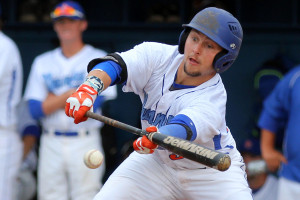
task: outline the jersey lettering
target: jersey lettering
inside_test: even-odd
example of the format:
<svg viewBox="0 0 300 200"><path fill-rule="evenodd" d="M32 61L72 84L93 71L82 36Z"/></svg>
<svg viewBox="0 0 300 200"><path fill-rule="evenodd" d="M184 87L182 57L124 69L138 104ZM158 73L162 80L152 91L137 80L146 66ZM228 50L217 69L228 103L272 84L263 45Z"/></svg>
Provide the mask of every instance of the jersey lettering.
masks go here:
<svg viewBox="0 0 300 200"><path fill-rule="evenodd" d="M68 86L71 88L75 88L79 86L84 80L85 78L85 74L83 73L75 73L71 75L66 77L60 77L62 78L57 77L53 77L53 75L51 74L44 74L43 77L50 92L51 91L55 91L60 88L64 86Z"/></svg>
<svg viewBox="0 0 300 200"><path fill-rule="evenodd" d="M172 115L166 116L166 115L161 113L157 113L153 110L147 109L143 107L142 110L141 115L141 119L144 120L145 120L150 124L158 127L158 128L164 125L168 124L169 121L175 117Z"/></svg>

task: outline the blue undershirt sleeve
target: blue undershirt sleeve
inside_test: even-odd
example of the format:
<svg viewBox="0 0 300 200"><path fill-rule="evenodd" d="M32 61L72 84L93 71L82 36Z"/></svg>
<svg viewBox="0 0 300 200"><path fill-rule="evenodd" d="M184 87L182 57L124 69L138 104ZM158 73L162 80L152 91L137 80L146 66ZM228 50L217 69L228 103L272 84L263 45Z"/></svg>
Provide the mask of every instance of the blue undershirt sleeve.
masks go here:
<svg viewBox="0 0 300 200"><path fill-rule="evenodd" d="M175 116L168 124L159 128L159 132L160 132L167 135L173 136L184 139L187 139L191 141L195 140L197 135L195 126L191 119L187 116L182 114Z"/></svg>
<svg viewBox="0 0 300 200"><path fill-rule="evenodd" d="M186 139L187 135L186 130L182 125L176 124L169 124L164 126L163 126L159 128L159 132L160 132L166 135L177 137L182 139Z"/></svg>
<svg viewBox="0 0 300 200"><path fill-rule="evenodd" d="M99 69L104 71L109 75L111 79L111 84L109 85L113 85L117 83L121 80L121 73L122 69L120 65L115 62L111 61L104 61L94 66L92 70Z"/></svg>
<svg viewBox="0 0 300 200"><path fill-rule="evenodd" d="M35 125L31 125L27 126L24 130L23 129L22 136L31 135L35 136L37 138L41 137L40 136L40 130L39 126Z"/></svg>
<svg viewBox="0 0 300 200"><path fill-rule="evenodd" d="M46 116L45 115L42 109L42 102L37 100L30 99L28 102L29 108L30 113L33 118L33 119L38 120L42 117Z"/></svg>

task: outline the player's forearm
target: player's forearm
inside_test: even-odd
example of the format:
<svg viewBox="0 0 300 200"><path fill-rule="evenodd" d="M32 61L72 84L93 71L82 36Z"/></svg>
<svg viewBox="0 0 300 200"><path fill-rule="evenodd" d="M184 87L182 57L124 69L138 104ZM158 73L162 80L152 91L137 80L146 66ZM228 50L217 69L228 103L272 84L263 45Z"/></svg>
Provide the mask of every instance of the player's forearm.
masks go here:
<svg viewBox="0 0 300 200"><path fill-rule="evenodd" d="M275 149L275 138L276 138L274 133L268 130L264 129L262 129L261 132L261 148L262 156L266 155L270 153L270 151L274 151Z"/></svg>
<svg viewBox="0 0 300 200"><path fill-rule="evenodd" d="M32 149L36 142L36 137L33 135L25 135L23 138L23 159L27 157L28 154L31 150Z"/></svg>
<svg viewBox="0 0 300 200"><path fill-rule="evenodd" d="M276 150L275 145L275 143L276 135L272 132L268 130L264 129L262 129L261 134L261 144L262 156L263 158L266 162L268 169L272 172L274 172L278 170L280 166L281 163L287 163L287 160L281 152Z"/></svg>
<svg viewBox="0 0 300 200"><path fill-rule="evenodd" d="M101 92L111 85L115 84L118 76L118 72L120 72L119 68L115 69L114 64L107 63L99 64L100 66L94 66L92 70L89 73L86 79L76 91L76 92L69 97L66 101L65 112L66 115L74 118L74 123L77 124L85 121L89 118L86 115L87 111L91 109L97 97L97 95L101 95ZM105 67L101 68L102 64ZM99 68L94 68L97 67Z"/></svg>
<svg viewBox="0 0 300 200"><path fill-rule="evenodd" d="M75 89L73 89L66 92L61 95L57 96L52 93L49 93L47 97L43 103L42 104L42 108L45 115L48 115L53 113L57 111L57 110L64 109L65 105L65 103L67 99L71 94L75 92Z"/></svg>
<svg viewBox="0 0 300 200"><path fill-rule="evenodd" d="M104 89L106 89L111 83L111 79L109 75L105 72L100 70L93 70L89 72L88 77L94 76L98 77L102 81L104 85Z"/></svg>

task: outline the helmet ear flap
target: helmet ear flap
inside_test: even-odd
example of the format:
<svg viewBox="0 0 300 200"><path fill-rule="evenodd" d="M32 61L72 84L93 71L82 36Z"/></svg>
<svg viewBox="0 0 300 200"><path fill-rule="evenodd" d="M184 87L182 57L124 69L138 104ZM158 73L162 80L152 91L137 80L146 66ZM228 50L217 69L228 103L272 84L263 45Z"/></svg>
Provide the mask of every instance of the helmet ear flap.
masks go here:
<svg viewBox="0 0 300 200"><path fill-rule="evenodd" d="M181 33L179 39L178 50L180 54L184 54L185 43L188 36L191 30L190 28L185 28Z"/></svg>
<svg viewBox="0 0 300 200"><path fill-rule="evenodd" d="M227 55L228 53L228 51L224 49L216 55L213 61L213 65L215 70L216 70L217 73L221 73L225 71L230 67L234 60L230 58L231 57Z"/></svg>

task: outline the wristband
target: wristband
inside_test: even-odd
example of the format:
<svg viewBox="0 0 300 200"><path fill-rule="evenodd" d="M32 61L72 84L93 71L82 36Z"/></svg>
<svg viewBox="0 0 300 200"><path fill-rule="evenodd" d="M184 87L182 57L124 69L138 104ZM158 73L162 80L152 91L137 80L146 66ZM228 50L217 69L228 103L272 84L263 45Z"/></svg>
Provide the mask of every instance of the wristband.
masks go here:
<svg viewBox="0 0 300 200"><path fill-rule="evenodd" d="M95 76L91 76L87 77L85 82L83 84L89 85L90 86L94 89L95 89L98 95L102 94L101 93L104 89L104 85L102 81L102 80Z"/></svg>

